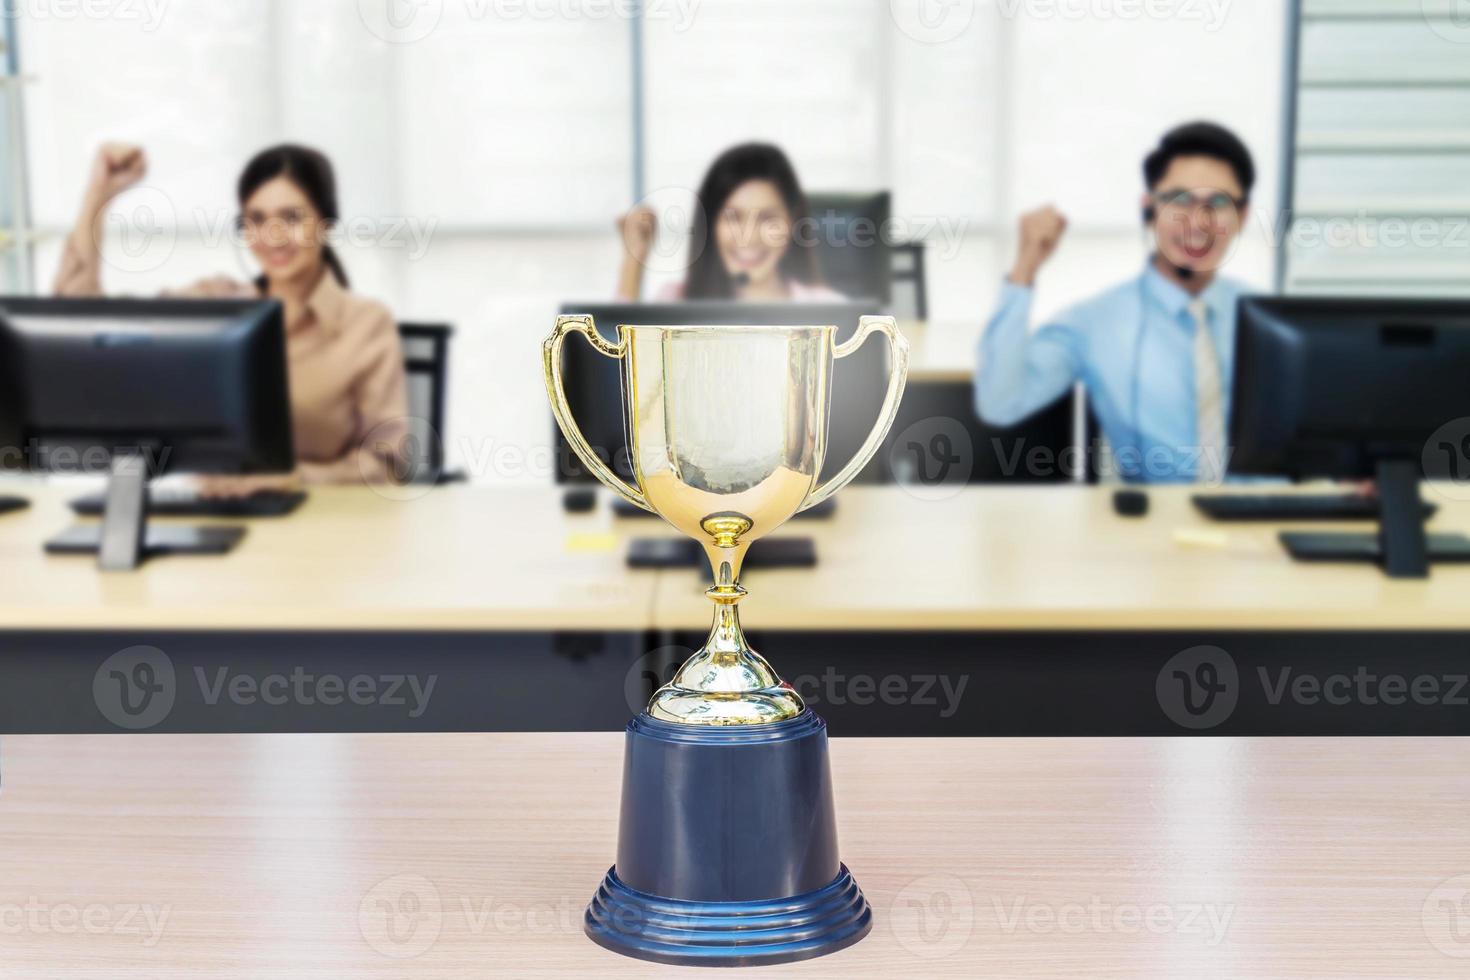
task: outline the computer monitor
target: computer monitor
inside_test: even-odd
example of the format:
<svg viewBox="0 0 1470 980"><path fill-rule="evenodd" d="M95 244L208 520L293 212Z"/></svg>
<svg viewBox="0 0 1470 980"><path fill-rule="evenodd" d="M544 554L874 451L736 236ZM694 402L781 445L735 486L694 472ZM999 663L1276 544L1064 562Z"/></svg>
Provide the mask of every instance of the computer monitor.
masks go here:
<svg viewBox="0 0 1470 980"><path fill-rule="evenodd" d="M1246 297L1238 307L1229 467L1232 474L1376 480L1380 499L1379 534L1287 533L1281 539L1295 559L1324 561L1369 560L1381 562L1390 576L1426 576L1430 561L1470 561L1470 541L1459 535L1426 535L1418 481L1449 475L1449 461L1429 443L1436 431L1470 413L1470 301L1296 297Z"/></svg>
<svg viewBox="0 0 1470 980"><path fill-rule="evenodd" d="M893 243L886 238L890 234L891 194L887 191L863 194L817 193L808 195L808 205L812 220L812 227L795 229L793 233L809 241L816 250L818 262L825 284L851 298L872 297L886 308L892 301Z"/></svg>
<svg viewBox="0 0 1470 980"><path fill-rule="evenodd" d="M146 526L147 480L167 472L212 474L286 472L294 465L283 315L275 301L0 298L0 467L48 472L105 473L109 479L102 525L79 525L46 545L52 553L98 553L101 568L134 568L143 556L168 553L222 553L243 537L243 528Z"/></svg>
<svg viewBox="0 0 1470 980"><path fill-rule="evenodd" d="M697 324L836 325L839 343L855 333L861 316L881 312L873 302L757 304L716 301L664 304L566 303L561 314L591 314L600 333L616 342L618 324L659 325ZM563 353L563 376L568 403L590 446L626 481L633 477L629 463L619 367L581 341L568 342ZM877 420L887 380L886 346L872 339L859 350L836 364L833 374L828 444L822 479L835 474L856 453ZM553 421L558 483L596 484L596 478L587 472ZM884 477L877 459L857 479L871 483Z"/></svg>

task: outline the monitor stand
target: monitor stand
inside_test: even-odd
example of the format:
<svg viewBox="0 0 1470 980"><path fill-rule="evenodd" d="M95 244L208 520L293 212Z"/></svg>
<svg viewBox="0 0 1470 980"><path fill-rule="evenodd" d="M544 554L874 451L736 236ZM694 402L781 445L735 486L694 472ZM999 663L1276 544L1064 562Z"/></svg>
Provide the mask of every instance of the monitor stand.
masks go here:
<svg viewBox="0 0 1470 980"><path fill-rule="evenodd" d="M1334 533L1282 532L1279 538L1293 558L1301 561L1354 562L1370 561L1380 564L1388 576L1396 578L1427 578L1431 562L1470 562L1470 540L1459 534L1426 534L1419 491L1420 476L1417 461L1404 459L1381 460L1377 465L1377 487L1380 500L1380 527L1377 533Z"/></svg>
<svg viewBox="0 0 1470 980"><path fill-rule="evenodd" d="M46 543L45 550L52 554L98 554L98 568L109 571L134 570L144 558L173 554L223 554L231 551L244 535L246 529L237 526L201 527L166 525L150 526L147 521L148 471L146 458L140 453L127 453L113 456L101 524L77 524Z"/></svg>

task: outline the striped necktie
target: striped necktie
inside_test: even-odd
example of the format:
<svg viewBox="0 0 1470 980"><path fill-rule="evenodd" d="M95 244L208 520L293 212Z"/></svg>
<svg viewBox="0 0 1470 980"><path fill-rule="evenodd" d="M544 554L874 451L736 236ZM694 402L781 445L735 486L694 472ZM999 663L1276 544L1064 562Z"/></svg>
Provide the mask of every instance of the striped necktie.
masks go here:
<svg viewBox="0 0 1470 980"><path fill-rule="evenodd" d="M1193 353L1195 381L1196 425L1198 447L1200 451L1197 478L1202 483L1220 483L1224 476L1225 429L1220 359L1209 328L1209 309L1203 298L1195 298L1188 307L1195 326Z"/></svg>

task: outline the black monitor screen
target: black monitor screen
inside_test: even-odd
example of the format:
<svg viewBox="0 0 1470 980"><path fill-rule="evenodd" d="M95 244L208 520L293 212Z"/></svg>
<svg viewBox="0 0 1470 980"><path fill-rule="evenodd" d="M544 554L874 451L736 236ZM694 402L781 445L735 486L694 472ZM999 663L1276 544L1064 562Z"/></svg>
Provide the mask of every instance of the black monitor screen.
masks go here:
<svg viewBox="0 0 1470 980"><path fill-rule="evenodd" d="M149 456L154 471L241 472L289 470L293 464L284 334L279 303L259 301L0 299L0 443L8 449L5 467L57 471L90 471L105 467L113 454L140 449Z"/></svg>
<svg viewBox="0 0 1470 980"><path fill-rule="evenodd" d="M1231 472L1299 477L1368 478L1379 461L1408 458L1422 463L1428 477L1449 476L1447 458L1433 451L1432 437L1446 426L1470 416L1470 301L1293 297L1249 297L1241 300L1238 319L1231 435Z"/></svg>

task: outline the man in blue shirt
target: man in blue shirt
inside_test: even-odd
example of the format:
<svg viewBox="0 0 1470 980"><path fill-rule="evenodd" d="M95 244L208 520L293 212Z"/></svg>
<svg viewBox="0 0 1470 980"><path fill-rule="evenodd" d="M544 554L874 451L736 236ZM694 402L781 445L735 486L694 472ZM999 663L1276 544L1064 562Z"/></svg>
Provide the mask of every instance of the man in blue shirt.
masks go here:
<svg viewBox="0 0 1470 980"><path fill-rule="evenodd" d="M1111 468L1126 479L1144 482L1222 481L1228 460L1226 437L1234 343L1236 302L1245 287L1216 273L1230 255L1245 221L1255 173L1249 150L1232 132L1212 123L1196 122L1170 130L1144 161L1143 219L1157 246L1142 274L1073 307L1033 333L1028 330L1035 278L1064 233L1067 219L1051 206L1027 214L1021 219L1019 253L982 340L976 386L978 414L991 425L1010 425L1054 401L1081 380L1112 452Z"/></svg>

